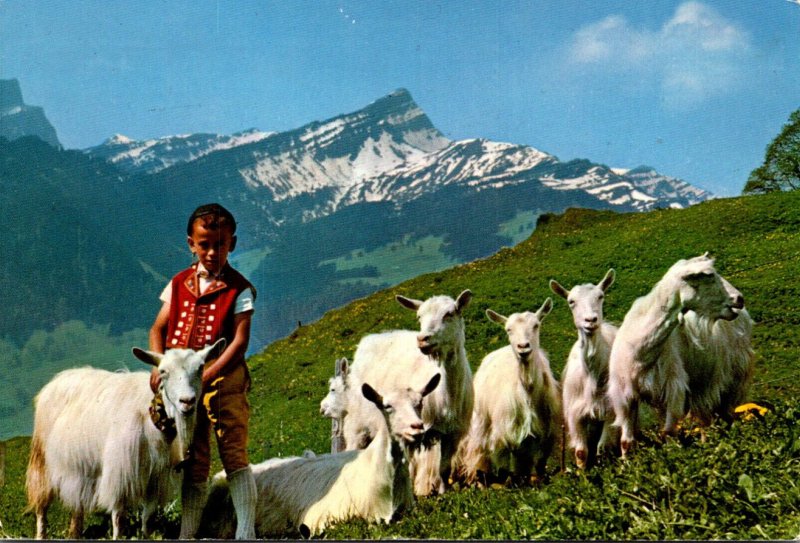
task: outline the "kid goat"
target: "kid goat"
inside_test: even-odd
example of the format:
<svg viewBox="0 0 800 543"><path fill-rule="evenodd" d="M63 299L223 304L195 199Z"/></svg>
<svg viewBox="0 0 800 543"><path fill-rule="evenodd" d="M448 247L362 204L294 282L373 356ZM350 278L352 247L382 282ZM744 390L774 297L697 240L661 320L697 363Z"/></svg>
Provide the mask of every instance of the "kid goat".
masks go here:
<svg viewBox="0 0 800 543"><path fill-rule="evenodd" d="M408 468L408 448L421 440L426 429L421 416L423 401L439 384L441 376L437 372L422 388L391 391L381 395L367 383L358 388L366 399L375 405L382 417L382 422L375 437L366 449L299 458L273 459L253 466L258 492L255 528L258 537L281 536L299 533L305 537L316 535L334 522L357 518L388 523L396 513L411 507L414 500ZM200 532L203 537L230 538L235 534L234 517L224 474L216 474L203 515Z"/></svg>
<svg viewBox="0 0 800 543"><path fill-rule="evenodd" d="M609 365L609 395L615 414L615 425L621 427L620 451L624 457L633 443L638 417L638 405L640 400L648 401L656 407L664 420L662 433L675 434L679 420L685 415L696 396L696 391L691 389L694 360L681 332L682 325L688 312L693 312L708 325L720 319L730 321L736 318L745 304L739 291L730 292L715 269L713 260L705 254L688 260L681 260L674 264L648 294L635 300L622 322L611 351Z"/></svg>
<svg viewBox="0 0 800 543"><path fill-rule="evenodd" d="M175 468L183 461L194 429L196 405L200 392L203 365L211 353L225 348L224 339L198 352L187 349L174 349L161 354L134 348L132 353L142 361L157 367L162 378L158 393L154 396L149 385L149 372L113 372L87 367L67 370L59 373L35 397L34 427L27 476L28 507L36 513L36 538L47 538L47 509L57 496L71 512L69 537L75 539L81 536L84 513L99 509L110 512L112 517L112 538L119 538L122 516L126 508L143 506L142 531L147 536L149 519L157 506L163 505L179 485Z"/></svg>
<svg viewBox="0 0 800 543"><path fill-rule="evenodd" d="M506 471L526 478L532 473L534 465L538 476L542 477L561 425L561 404L558 384L552 374L546 353L540 348L540 326L543 319L552 309L552 300L548 298L537 312L514 313L506 318L490 309L486 312L489 319L504 326L507 332L510 344L489 354L483 359L474 379L475 399L469 432L460 444L458 454L459 474L469 483L475 482L479 470L488 474Z"/></svg>
<svg viewBox="0 0 800 543"><path fill-rule="evenodd" d="M377 412L373 406L367 405L358 393L363 382L370 382L382 390L400 390L413 385L414 380L430 374L430 367L438 368L442 375L442 384L424 401L422 416L428 430L422 444L413 452L410 469L416 496L444 492L452 457L460 440L469 428L473 399L472 373L466 356L463 312L472 298L472 292L466 289L454 300L447 296L433 296L423 302L398 295L396 299L404 307L416 311L420 326L419 332L399 330L365 336L360 342L356 350L348 378L348 412L344 420L344 433L348 450L364 447L375 433Z"/></svg>
<svg viewBox="0 0 800 543"><path fill-rule="evenodd" d="M607 395L609 359L611 348L617 333L617 327L603 320L603 303L606 291L614 281L616 273L610 268L598 286L590 283L575 286L569 291L553 279L549 284L553 292L566 299L570 308L579 337L572 347L562 374L564 416L570 447L574 449L575 461L579 468L592 467L603 446L612 440L618 441L618 430L612 427L614 416Z"/></svg>

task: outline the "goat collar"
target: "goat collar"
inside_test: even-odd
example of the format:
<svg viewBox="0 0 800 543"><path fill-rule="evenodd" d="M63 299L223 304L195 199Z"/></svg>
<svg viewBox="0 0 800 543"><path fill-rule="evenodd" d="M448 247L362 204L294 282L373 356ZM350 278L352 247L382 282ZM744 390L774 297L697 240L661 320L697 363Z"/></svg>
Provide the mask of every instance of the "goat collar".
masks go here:
<svg viewBox="0 0 800 543"><path fill-rule="evenodd" d="M177 435L177 431L175 419L171 418L167 415L161 391L159 390L152 398L149 408L149 412L151 420L155 427L163 433L167 443L171 444Z"/></svg>
<svg viewBox="0 0 800 543"><path fill-rule="evenodd" d="M149 412L151 420L154 425L164 436L166 442L170 447L170 465L178 472L184 469L192 459L192 451L190 447L185 450L181 450L180 442L176 441L177 433L176 419L168 417L165 407L161 390L159 390L154 396L149 407Z"/></svg>

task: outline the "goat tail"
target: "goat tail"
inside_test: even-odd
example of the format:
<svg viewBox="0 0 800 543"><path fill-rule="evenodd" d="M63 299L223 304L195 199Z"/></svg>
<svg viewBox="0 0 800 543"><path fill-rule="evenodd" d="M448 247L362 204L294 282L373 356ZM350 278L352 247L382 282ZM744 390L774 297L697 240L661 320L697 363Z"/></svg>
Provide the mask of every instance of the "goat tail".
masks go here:
<svg viewBox="0 0 800 543"><path fill-rule="evenodd" d="M38 432L34 431L26 476L26 489L28 501L28 505L26 509L26 513L46 507L52 499L52 490L48 482L46 471L46 466L43 441Z"/></svg>

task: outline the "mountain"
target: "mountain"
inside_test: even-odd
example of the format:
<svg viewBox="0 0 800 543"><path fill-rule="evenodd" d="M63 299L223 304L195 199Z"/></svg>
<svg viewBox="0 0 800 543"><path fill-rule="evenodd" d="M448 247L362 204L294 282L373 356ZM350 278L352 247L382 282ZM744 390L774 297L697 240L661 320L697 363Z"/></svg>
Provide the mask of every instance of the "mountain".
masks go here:
<svg viewBox="0 0 800 543"><path fill-rule="evenodd" d="M650 196L662 201L670 201L670 207L676 208L687 207L708 199L712 197L711 193L693 186L682 180L660 174L650 167L646 166L640 166L625 173L625 177L632 180L639 190Z"/></svg>
<svg viewBox="0 0 800 543"><path fill-rule="evenodd" d="M388 201L400 208L408 202L447 186L458 185L468 192L534 182L559 191L580 192L622 211L642 211L660 207L686 207L707 199L711 195L681 180L662 175L646 167L628 171L616 170L585 160L562 162L556 157L531 147L478 139L450 141L441 134L405 89L400 89L358 111L321 122L314 122L295 130L252 139L228 137L237 143L216 147L205 145L210 152L192 153L189 136L137 142L113 138L104 144L87 150L91 155L108 159L130 172L142 171L142 165L148 164L146 171L157 172L169 163L179 167L193 161L197 167L177 170L166 175L174 180L176 175L190 176L198 183L205 184L204 179L223 174L234 190L262 194L254 204L267 212L270 221L276 226L295 220L312 220L358 203ZM196 135L208 142L210 135Z"/></svg>
<svg viewBox="0 0 800 543"><path fill-rule="evenodd" d="M145 209L132 201L117 170L103 161L90 159L78 151L67 151L51 146L32 135L11 141L0 140L0 210L0 227L4 233L3 250L14 257L0 267L0 291L9 294L3 297L7 318L0 320L0 338L10 338L21 345L36 330L50 330L59 324L71 320L81 320L97 324L110 324L115 333L128 330L146 322L135 309L147 308L163 287L140 264L140 249L155 243L151 237L157 230L153 228L130 228L136 221L137 209ZM162 256L168 247L165 243L159 250L147 250L149 264L160 270L173 263ZM118 209L127 210L126 215L120 216Z"/></svg>
<svg viewBox="0 0 800 543"><path fill-rule="evenodd" d="M0 137L13 140L26 136L35 136L52 146L57 147L61 146L54 128L45 116L43 108L34 106L26 105L23 100L22 94L18 80L12 79L10 80L0 80Z"/></svg>
<svg viewBox="0 0 800 543"><path fill-rule="evenodd" d="M120 134L116 134L98 146L87 149L86 153L114 164L131 173L154 173L178 164L191 161L216 151L250 143L269 137L271 133L251 129L228 136L204 133L170 136L161 138L137 141Z"/></svg>

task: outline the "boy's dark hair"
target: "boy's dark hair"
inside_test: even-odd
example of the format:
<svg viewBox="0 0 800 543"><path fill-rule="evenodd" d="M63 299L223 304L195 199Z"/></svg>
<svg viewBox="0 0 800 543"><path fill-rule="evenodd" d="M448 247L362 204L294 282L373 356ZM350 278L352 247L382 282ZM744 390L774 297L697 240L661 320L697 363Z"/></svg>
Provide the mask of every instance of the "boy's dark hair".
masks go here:
<svg viewBox="0 0 800 543"><path fill-rule="evenodd" d="M224 225L230 226L232 236L236 231L236 222L231 212L226 209L218 203L211 203L200 206L190 215L187 226L187 235L192 237L193 229L193 225L196 220L203 217L214 216L207 221L206 227L214 228Z"/></svg>

